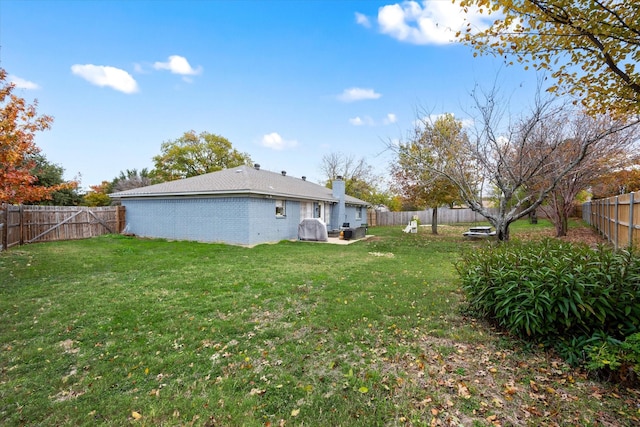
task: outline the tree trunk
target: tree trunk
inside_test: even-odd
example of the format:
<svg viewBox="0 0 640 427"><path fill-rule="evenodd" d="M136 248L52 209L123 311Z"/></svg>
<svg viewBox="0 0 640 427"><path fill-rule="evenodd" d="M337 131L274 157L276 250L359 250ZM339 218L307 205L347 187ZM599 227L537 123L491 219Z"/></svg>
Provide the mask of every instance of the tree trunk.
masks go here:
<svg viewBox="0 0 640 427"><path fill-rule="evenodd" d="M509 239L510 232L509 230L510 222L503 222L499 223L493 224L496 229L496 234L497 240L501 242L504 241L508 241Z"/></svg>
<svg viewBox="0 0 640 427"><path fill-rule="evenodd" d="M437 230L438 212L438 208L436 207L435 206L432 210L432 225L431 230L432 228L432 234L438 234Z"/></svg>
<svg viewBox="0 0 640 427"><path fill-rule="evenodd" d="M538 224L537 210L532 210L530 214L529 215L530 224Z"/></svg>
<svg viewBox="0 0 640 427"><path fill-rule="evenodd" d="M568 229L568 215L564 215L560 214L556 220L555 225L556 237L563 237L567 235Z"/></svg>

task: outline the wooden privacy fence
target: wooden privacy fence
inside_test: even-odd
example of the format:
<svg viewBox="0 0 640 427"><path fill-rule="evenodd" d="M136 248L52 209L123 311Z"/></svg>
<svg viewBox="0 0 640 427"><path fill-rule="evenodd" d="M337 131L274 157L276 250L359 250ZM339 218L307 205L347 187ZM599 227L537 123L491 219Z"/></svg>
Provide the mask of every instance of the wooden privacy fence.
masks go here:
<svg viewBox="0 0 640 427"><path fill-rule="evenodd" d="M377 225L377 211L373 209L367 209L367 223L369 227L372 227Z"/></svg>
<svg viewBox="0 0 640 427"><path fill-rule="evenodd" d="M617 196L605 199L593 200L582 205L582 215L583 219L601 233L608 241L613 243L616 248L625 247L637 247L640 242L640 193L631 193L625 195Z"/></svg>
<svg viewBox="0 0 640 427"><path fill-rule="evenodd" d="M103 207L77 207L43 206L9 205L0 205L0 250L5 250L13 246L37 242L82 239L110 233L119 233L123 230L125 221L125 208L121 206Z"/></svg>
<svg viewBox="0 0 640 427"><path fill-rule="evenodd" d="M420 211L386 212L374 211L375 221L369 221L369 225L386 226L406 226L416 215L422 224L431 224L432 220L432 208ZM486 218L468 208L457 208L453 209L444 207L438 209L438 224L451 224L466 223L487 222Z"/></svg>

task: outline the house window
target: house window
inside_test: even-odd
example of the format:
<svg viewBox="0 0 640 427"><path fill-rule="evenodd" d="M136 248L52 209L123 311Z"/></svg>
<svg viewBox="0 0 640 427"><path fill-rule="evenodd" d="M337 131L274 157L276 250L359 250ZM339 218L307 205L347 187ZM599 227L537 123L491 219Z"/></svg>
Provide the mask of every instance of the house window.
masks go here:
<svg viewBox="0 0 640 427"><path fill-rule="evenodd" d="M276 217L282 217L286 216L286 204L285 200L275 200L275 211Z"/></svg>
<svg viewBox="0 0 640 427"><path fill-rule="evenodd" d="M361 220L362 218L362 207L360 206L356 208L356 220Z"/></svg>

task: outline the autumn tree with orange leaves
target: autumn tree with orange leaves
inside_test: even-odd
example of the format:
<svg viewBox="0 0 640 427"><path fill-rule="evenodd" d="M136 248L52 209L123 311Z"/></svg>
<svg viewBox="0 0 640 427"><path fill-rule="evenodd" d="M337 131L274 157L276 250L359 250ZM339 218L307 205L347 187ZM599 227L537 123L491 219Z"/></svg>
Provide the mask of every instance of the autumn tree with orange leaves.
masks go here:
<svg viewBox="0 0 640 427"><path fill-rule="evenodd" d="M49 129L53 120L49 115L36 115L37 100L28 105L24 99L14 94L15 84L6 81L8 73L0 67L0 203L18 204L38 201L50 198L52 193L62 189L74 187L76 183L65 183L49 187L38 185L38 180L33 171L35 165L34 156L40 151L34 141L35 133Z"/></svg>
<svg viewBox="0 0 640 427"><path fill-rule="evenodd" d="M640 192L640 164L636 164L630 167L612 172L603 176L591 187L592 197L594 199L608 198L633 192Z"/></svg>

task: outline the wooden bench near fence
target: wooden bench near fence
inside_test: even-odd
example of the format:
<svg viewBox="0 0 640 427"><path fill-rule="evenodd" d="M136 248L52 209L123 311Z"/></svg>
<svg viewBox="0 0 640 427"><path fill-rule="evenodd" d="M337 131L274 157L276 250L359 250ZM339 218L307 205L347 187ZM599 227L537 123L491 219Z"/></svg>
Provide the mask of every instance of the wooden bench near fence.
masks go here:
<svg viewBox="0 0 640 427"><path fill-rule="evenodd" d="M0 250L5 250L13 246L37 242L81 239L93 237L105 234L118 234L123 230L125 222L125 210L124 206L92 207L34 206L28 205L5 205L0 206Z"/></svg>

